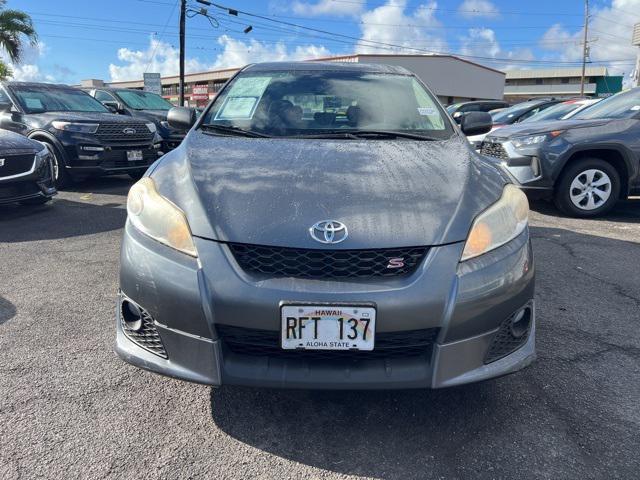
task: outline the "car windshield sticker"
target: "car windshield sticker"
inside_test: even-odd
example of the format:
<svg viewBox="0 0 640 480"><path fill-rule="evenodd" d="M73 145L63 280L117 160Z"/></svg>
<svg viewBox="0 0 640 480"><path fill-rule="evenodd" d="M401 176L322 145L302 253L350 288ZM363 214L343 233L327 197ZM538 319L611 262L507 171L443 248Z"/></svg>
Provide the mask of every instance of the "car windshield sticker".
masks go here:
<svg viewBox="0 0 640 480"><path fill-rule="evenodd" d="M215 120L236 119L251 119L258 104L262 96L272 77L264 77L246 77L238 78L233 84L222 106L216 115Z"/></svg>
<svg viewBox="0 0 640 480"><path fill-rule="evenodd" d="M40 99L38 98L25 98L25 104L28 109L42 109L43 105Z"/></svg>
<svg viewBox="0 0 640 480"><path fill-rule="evenodd" d="M432 116L436 114L437 113L435 109L431 107L418 107L418 109L417 109L420 115L427 116Z"/></svg>
<svg viewBox="0 0 640 480"><path fill-rule="evenodd" d="M221 119L223 120L228 119L252 119L254 111L259 99L258 97L249 96L247 97L233 97L229 96L226 99L222 107L216 115L216 120Z"/></svg>

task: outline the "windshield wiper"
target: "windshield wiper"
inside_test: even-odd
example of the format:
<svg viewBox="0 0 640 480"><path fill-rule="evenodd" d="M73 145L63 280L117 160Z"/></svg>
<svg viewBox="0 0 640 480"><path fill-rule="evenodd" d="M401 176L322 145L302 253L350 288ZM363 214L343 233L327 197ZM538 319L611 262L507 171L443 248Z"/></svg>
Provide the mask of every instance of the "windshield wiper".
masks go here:
<svg viewBox="0 0 640 480"><path fill-rule="evenodd" d="M397 131L377 130L353 130L330 129L315 133L289 136L288 138L321 139L362 139L385 138L389 139L396 138L404 138L423 141L438 141L442 139L418 134Z"/></svg>
<svg viewBox="0 0 640 480"><path fill-rule="evenodd" d="M355 131L351 131L351 133L359 138L404 138L423 141L439 141L443 139L441 139L424 135L398 131L376 130L359 130Z"/></svg>
<svg viewBox="0 0 640 480"><path fill-rule="evenodd" d="M213 124L202 124L201 127L210 130L217 132L224 133L230 135L234 135L247 137L262 138L268 138L271 136L250 130L245 130L241 128L232 126L219 125Z"/></svg>

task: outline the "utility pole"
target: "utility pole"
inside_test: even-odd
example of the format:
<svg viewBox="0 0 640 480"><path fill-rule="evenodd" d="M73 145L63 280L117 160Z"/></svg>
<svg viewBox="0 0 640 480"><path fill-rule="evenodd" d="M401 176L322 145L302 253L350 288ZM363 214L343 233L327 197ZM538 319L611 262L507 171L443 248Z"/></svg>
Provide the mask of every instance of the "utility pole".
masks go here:
<svg viewBox="0 0 640 480"><path fill-rule="evenodd" d="M179 106L184 106L184 73L185 59L185 28L186 6L186 0L181 0L179 23Z"/></svg>
<svg viewBox="0 0 640 480"><path fill-rule="evenodd" d="M588 0L585 0L584 21L584 31L583 46L582 69L581 78L580 97L584 96L585 77L585 73L586 61L588 54L588 40L587 42L588 34L589 12L589 7Z"/></svg>

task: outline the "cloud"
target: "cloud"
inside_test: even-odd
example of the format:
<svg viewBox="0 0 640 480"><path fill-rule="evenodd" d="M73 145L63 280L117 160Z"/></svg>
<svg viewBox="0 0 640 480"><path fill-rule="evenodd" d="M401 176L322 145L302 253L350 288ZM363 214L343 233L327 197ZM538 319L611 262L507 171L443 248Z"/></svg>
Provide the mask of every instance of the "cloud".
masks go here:
<svg viewBox="0 0 640 480"><path fill-rule="evenodd" d="M500 16L498 7L488 0L464 0L457 10L458 14L465 18L471 19L480 18L496 18Z"/></svg>
<svg viewBox="0 0 640 480"><path fill-rule="evenodd" d="M394 44L402 47L417 48L413 53L435 53L446 51L447 47L446 41L440 36L441 32L434 28L441 26L434 13L438 3L434 1L419 5L411 12L405 12L407 0L388 0L386 4L363 13L361 17L361 41L370 41ZM392 48L382 45L366 43L358 45L356 49L358 53L390 53L395 50L402 50L402 48ZM405 54L413 52L404 50Z"/></svg>
<svg viewBox="0 0 640 480"><path fill-rule="evenodd" d="M296 1L294 2L292 8L294 13L298 15L315 16L358 16L362 11L365 4L356 1L348 2L336 2L333 0L319 0L315 3Z"/></svg>
<svg viewBox="0 0 640 480"><path fill-rule="evenodd" d="M299 46L292 50L288 49L286 45L282 42L265 44L254 39L246 41L238 40L226 35L222 35L218 40L218 44L222 46L223 50L216 58L212 68L226 68L243 66L249 63L267 61L304 60L329 56L331 53L326 47L313 45Z"/></svg>
<svg viewBox="0 0 640 480"><path fill-rule="evenodd" d="M471 58L472 61L486 64L493 68L501 70L516 69L521 69L525 66L519 62L510 63L509 59L522 60L533 60L535 57L531 49L527 48L517 48L510 50L504 50L501 46L497 38L494 30L487 28L473 28L468 30L467 35L460 37L460 54L475 57L488 57L502 59L498 61L486 60Z"/></svg>
<svg viewBox="0 0 640 480"><path fill-rule="evenodd" d="M610 73L616 74L629 73L633 68L632 64L637 54L637 47L631 46L631 40L633 25L633 12L640 12L640 0L613 0L611 6L594 9L589 23L590 59L595 62L601 62L608 66ZM563 61L578 61L582 59L582 47L583 29L572 31L567 30L560 24L554 24L544 33L539 43L540 48L552 53L551 59ZM610 62L613 60L624 60L626 63Z"/></svg>
<svg viewBox="0 0 640 480"><path fill-rule="evenodd" d="M43 71L38 63L49 51L49 47L45 42L40 42L35 45L26 44L24 49L21 63L17 64L11 62L6 52L0 50L0 59L11 68L13 74L10 79L17 81L44 82L63 81L65 77L60 70L60 75L55 75L51 73Z"/></svg>
<svg viewBox="0 0 640 480"><path fill-rule="evenodd" d="M133 50L126 48L120 48L117 52L117 57L124 65L109 64L109 70L111 81L121 81L139 79L143 78L143 73L148 72L160 73L164 76L173 75L177 75L179 70L179 50L168 43L152 37L148 48L144 50ZM188 73L205 70L207 65L194 58L185 59L185 71Z"/></svg>
<svg viewBox="0 0 640 480"><path fill-rule="evenodd" d="M252 39L246 41L233 38L227 35L223 35L218 38L221 52L208 61L203 61L197 58L185 58L185 73L191 73L205 71L213 69L242 67L249 63L264 61L302 60L328 56L332 53L323 46L310 45L298 46L294 49L289 49L284 42L265 43ZM120 48L117 53L118 59L122 64L110 64L109 69L111 81L121 81L142 79L144 72L156 72L164 76L170 76L179 74L179 50L167 43L151 37L149 47L143 50L133 50L126 48Z"/></svg>

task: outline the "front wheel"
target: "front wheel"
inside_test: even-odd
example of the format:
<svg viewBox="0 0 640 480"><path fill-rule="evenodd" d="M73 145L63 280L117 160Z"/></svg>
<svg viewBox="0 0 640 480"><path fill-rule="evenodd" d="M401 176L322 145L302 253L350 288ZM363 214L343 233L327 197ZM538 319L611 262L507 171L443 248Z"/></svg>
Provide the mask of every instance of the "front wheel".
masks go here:
<svg viewBox="0 0 640 480"><path fill-rule="evenodd" d="M52 158L52 167L53 169L52 174L54 183L57 188L62 188L70 186L74 183L73 179L66 169L64 161L53 145L47 142L42 142L49 152Z"/></svg>
<svg viewBox="0 0 640 480"><path fill-rule="evenodd" d="M584 218L600 216L612 209L619 197L621 185L620 176L616 169L609 163L603 160L595 158L586 158L571 165L564 171L556 186L554 200L557 207L564 213L571 216Z"/></svg>

